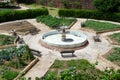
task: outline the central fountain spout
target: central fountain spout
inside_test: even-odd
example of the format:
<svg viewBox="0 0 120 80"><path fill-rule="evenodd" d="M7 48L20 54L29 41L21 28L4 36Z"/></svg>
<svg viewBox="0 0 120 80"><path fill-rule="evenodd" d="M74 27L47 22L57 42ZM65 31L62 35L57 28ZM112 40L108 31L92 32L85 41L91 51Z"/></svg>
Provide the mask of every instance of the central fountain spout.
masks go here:
<svg viewBox="0 0 120 80"><path fill-rule="evenodd" d="M61 36L61 40L64 41L66 40L66 30L65 26L62 26L61 29L62 31Z"/></svg>

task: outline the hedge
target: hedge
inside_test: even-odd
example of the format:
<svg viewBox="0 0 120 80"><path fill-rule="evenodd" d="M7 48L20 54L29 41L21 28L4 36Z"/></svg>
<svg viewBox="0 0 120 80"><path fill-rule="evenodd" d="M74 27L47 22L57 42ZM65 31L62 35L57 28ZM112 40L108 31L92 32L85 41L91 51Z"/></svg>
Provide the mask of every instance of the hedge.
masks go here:
<svg viewBox="0 0 120 80"><path fill-rule="evenodd" d="M44 8L45 9L35 9L21 10L13 10L9 11L11 10L5 11L1 11L0 14L0 22L4 22L8 21L17 20L23 19L34 18L41 15L48 15L49 14L48 10Z"/></svg>
<svg viewBox="0 0 120 80"><path fill-rule="evenodd" d="M66 17L70 17L83 18L97 19L100 20L107 20L120 22L120 13L103 13L96 10L87 10L73 9L60 9L58 13L59 13L59 16Z"/></svg>

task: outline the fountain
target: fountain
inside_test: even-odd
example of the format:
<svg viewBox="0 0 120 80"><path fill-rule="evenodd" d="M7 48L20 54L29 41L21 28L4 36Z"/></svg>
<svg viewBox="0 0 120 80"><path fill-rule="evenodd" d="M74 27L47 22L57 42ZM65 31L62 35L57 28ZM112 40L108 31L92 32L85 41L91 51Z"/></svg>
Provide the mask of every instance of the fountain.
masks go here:
<svg viewBox="0 0 120 80"><path fill-rule="evenodd" d="M84 34L78 31L74 30L67 30L65 26L60 27L60 30L54 30L47 32L43 34L42 35L40 39L41 46L42 45L46 47L51 49L62 50L74 50L72 49L76 50L74 49L80 49L81 48L88 43L87 36Z"/></svg>

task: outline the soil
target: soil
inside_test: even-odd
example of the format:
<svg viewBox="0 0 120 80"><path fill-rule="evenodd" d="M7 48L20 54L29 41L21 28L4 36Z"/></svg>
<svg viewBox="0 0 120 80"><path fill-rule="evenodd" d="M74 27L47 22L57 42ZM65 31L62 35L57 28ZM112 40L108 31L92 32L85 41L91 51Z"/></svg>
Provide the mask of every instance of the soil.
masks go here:
<svg viewBox="0 0 120 80"><path fill-rule="evenodd" d="M15 29L17 33L25 33L31 30L36 29L35 26L34 26L30 23L26 21L22 21L18 22L9 23L1 25L0 26L0 31L5 32L11 33L10 32L10 31Z"/></svg>

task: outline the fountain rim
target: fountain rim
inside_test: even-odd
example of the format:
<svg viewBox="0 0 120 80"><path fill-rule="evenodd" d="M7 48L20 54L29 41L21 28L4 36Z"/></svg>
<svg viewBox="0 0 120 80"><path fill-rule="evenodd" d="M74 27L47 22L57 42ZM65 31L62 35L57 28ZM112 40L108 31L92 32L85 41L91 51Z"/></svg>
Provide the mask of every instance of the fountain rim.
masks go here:
<svg viewBox="0 0 120 80"><path fill-rule="evenodd" d="M54 43L50 43L44 40L47 36L53 35L56 34L60 34L60 32L56 30L53 30L49 31L45 33L42 34L40 40L41 43L42 41L42 44L46 45L47 47L47 45L52 47L63 48L67 48L68 49L73 48L80 47L86 44L87 42L88 44L87 36L81 32L76 30L67 30L66 33L68 33L72 34L76 36L80 36L84 38L83 42L78 43L74 44L63 45L61 44L56 44L53 42Z"/></svg>

